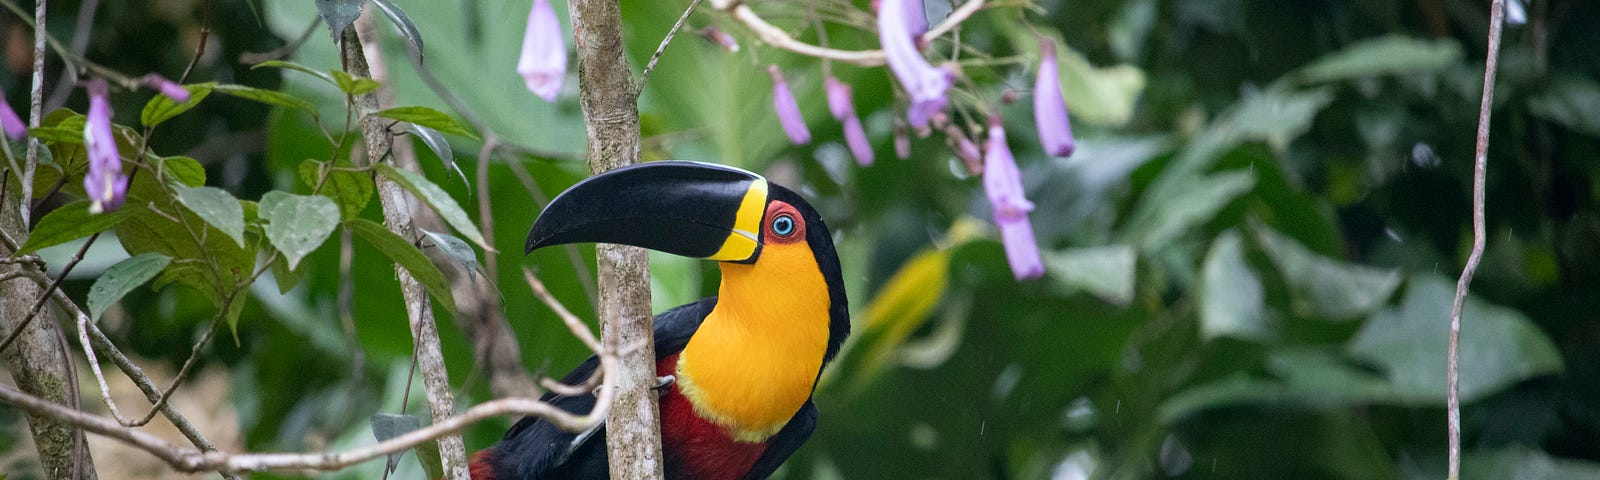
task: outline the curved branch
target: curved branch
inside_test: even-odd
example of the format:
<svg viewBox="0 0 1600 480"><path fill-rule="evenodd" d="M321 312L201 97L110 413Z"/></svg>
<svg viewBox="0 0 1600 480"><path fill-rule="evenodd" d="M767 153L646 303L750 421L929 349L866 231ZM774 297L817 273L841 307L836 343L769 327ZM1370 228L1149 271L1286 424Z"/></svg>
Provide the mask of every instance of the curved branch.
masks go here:
<svg viewBox="0 0 1600 480"><path fill-rule="evenodd" d="M712 2L718 9L729 12L763 41L773 46L803 55L854 64L865 67L878 66L886 64L886 58L882 50L842 50L818 46L797 40L782 29L768 22L757 14L747 5L737 3L717 2ZM930 42L953 30L983 8L986 0L969 0L953 11L942 21L922 35L921 42Z"/></svg>

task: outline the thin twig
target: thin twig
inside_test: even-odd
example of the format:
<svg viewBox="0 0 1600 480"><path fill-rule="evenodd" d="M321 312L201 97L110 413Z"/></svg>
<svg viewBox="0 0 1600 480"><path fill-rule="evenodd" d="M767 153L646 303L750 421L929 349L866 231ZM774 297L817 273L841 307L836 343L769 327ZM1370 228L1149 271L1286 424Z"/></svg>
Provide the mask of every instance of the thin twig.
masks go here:
<svg viewBox="0 0 1600 480"><path fill-rule="evenodd" d="M32 81L30 95L30 128L42 127L44 75L46 51L45 46L49 38L47 29L40 27L45 23L47 0L37 0L33 21L35 37L34 41ZM32 197L33 180L39 157L39 150L42 146L39 139L30 135L23 170L19 172L20 197L19 206L21 224L25 226L31 223L31 206L29 202ZM26 21L28 17L22 11L16 14Z"/></svg>
<svg viewBox="0 0 1600 480"><path fill-rule="evenodd" d="M1487 159L1493 98L1503 26L1504 0L1493 0L1491 6L1488 46L1477 128L1473 177L1473 199L1472 204L1473 242L1471 252L1458 280L1451 312L1447 367L1448 453L1448 480L1459 479L1461 448L1460 404L1459 395L1459 342L1463 311L1470 285L1485 249L1486 239L1485 212L1485 188Z"/></svg>
<svg viewBox="0 0 1600 480"><path fill-rule="evenodd" d="M98 9L99 0L85 0L80 7L76 21L70 47L75 54L82 55L86 52L90 43L94 18ZM64 104L76 84L76 80L71 69L63 69L57 83L45 105L52 111Z"/></svg>
<svg viewBox="0 0 1600 480"><path fill-rule="evenodd" d="M665 36L647 63L635 85L636 91L636 95L643 90L644 86L657 63L664 51L687 20L700 4L703 0L693 0L689 6L680 17Z"/></svg>
<svg viewBox="0 0 1600 480"><path fill-rule="evenodd" d="M886 58L882 50L842 50L817 46L797 40L782 29L769 23L747 5L740 3L728 5L735 19L742 23L764 41L773 46L807 56L849 63L865 67L878 66L886 63ZM940 23L923 34L919 41L929 43L952 30L983 8L985 0L969 0L954 10Z"/></svg>
<svg viewBox="0 0 1600 480"><path fill-rule="evenodd" d="M193 55L180 76L176 81L180 84L186 82L190 76L198 62L203 55L209 39L210 29L209 23L210 23L212 11L210 0L202 0L203 5L201 25L201 29L199 35L199 40Z"/></svg>
<svg viewBox="0 0 1600 480"><path fill-rule="evenodd" d="M551 309L568 327L579 340L592 351L598 353L602 351L601 344L583 321L568 310L553 296L530 268L524 265L523 270L524 277L534 295Z"/></svg>

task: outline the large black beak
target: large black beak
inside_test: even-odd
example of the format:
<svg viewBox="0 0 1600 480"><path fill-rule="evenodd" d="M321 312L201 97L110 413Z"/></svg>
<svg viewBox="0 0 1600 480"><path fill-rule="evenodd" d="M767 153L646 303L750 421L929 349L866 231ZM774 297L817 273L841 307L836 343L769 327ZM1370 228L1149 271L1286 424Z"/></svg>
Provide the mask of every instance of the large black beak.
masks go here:
<svg viewBox="0 0 1600 480"><path fill-rule="evenodd" d="M684 256L736 262L752 261L759 253L761 233L760 227L768 198L768 182L759 175L732 167L689 161L657 161L613 170L587 179L571 187L548 204L531 229L525 245L525 253L550 245L595 242L632 245Z"/></svg>

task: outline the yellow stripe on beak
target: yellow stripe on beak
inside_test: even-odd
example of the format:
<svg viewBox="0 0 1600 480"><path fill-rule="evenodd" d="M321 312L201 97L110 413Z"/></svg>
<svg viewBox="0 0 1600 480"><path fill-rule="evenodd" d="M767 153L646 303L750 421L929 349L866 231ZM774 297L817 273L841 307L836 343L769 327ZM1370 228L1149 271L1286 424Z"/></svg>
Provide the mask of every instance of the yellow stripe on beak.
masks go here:
<svg viewBox="0 0 1600 480"><path fill-rule="evenodd" d="M766 179L758 179L752 182L741 202L737 212L733 230L727 237L719 251L706 259L717 261L745 261L755 255L761 234L760 224L765 213L769 187Z"/></svg>

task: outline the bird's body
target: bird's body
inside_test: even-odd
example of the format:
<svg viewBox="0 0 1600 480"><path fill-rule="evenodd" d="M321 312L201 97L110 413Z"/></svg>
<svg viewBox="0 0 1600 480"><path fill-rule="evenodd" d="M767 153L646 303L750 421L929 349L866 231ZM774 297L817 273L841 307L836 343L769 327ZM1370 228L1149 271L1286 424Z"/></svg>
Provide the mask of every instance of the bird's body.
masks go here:
<svg viewBox="0 0 1600 480"><path fill-rule="evenodd" d="M686 255L722 260L720 294L658 314L654 320L657 375L675 380L661 392L660 404L664 470L667 479L726 480L765 479L809 437L817 424L817 410L810 397L824 365L833 357L849 330L847 307L833 242L819 216L796 194L742 170L685 162L660 162L634 167L613 179L603 175L590 180L613 189L620 185L652 203L676 204L672 198L662 199L649 182L669 182L671 194L696 203L684 190L686 180L690 190L744 181L739 187L707 195L733 198L734 212L711 220L678 218L706 213L685 213L669 219L683 222L687 227L654 225L662 229L718 227L725 238L716 238L716 245L687 244L652 237L626 242ZM472 471L474 480L608 479L604 427L590 432L568 432L530 416L513 426L498 445L475 456ZM535 225L529 247L574 241L616 240L639 233L593 222L568 229ZM544 400L572 413L590 412L597 399L592 395L566 396L547 394ZM583 383L599 365L593 356L563 379L570 384ZM558 197L541 217L583 217L582 213L549 213L569 205ZM730 171L749 176L706 182L698 176L727 175ZM639 222L637 213L612 212L606 214Z"/></svg>

